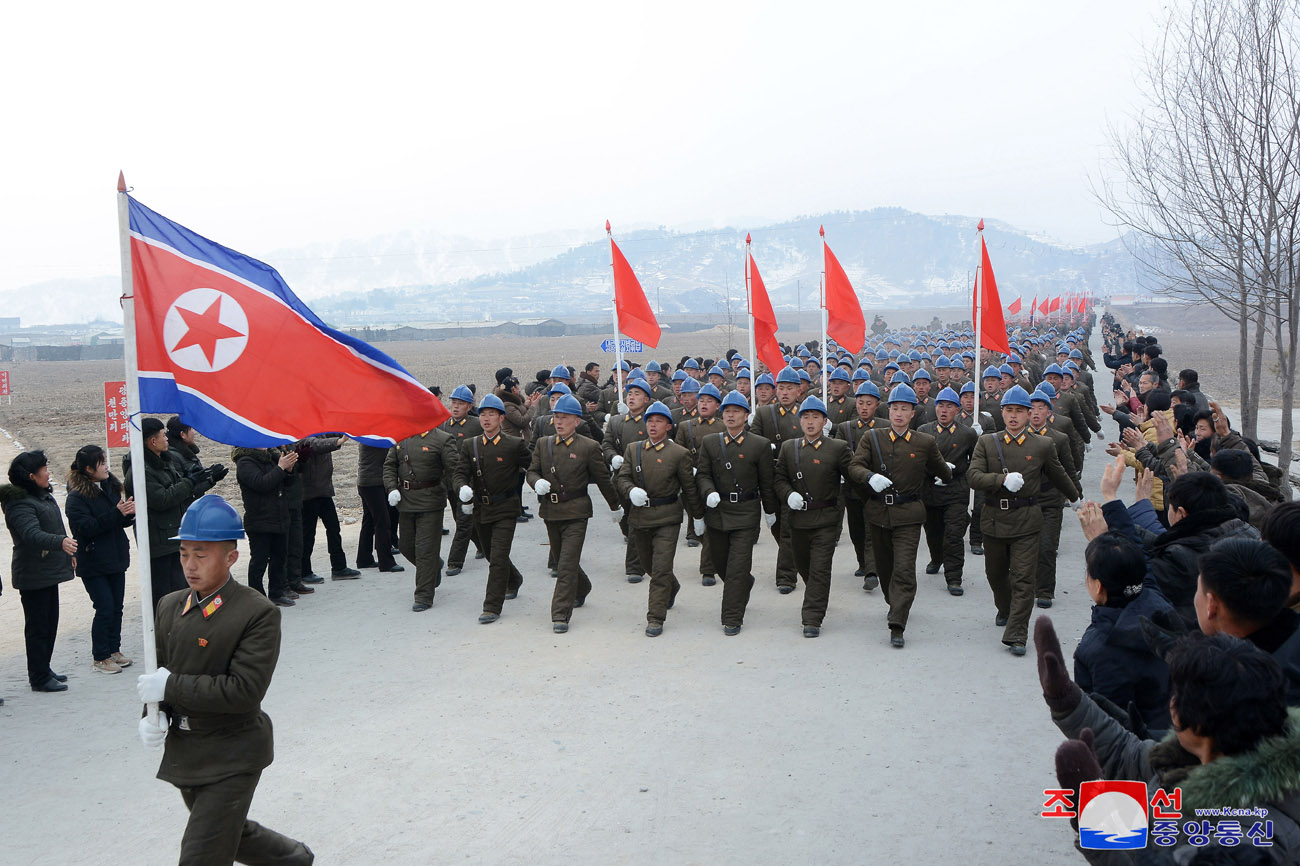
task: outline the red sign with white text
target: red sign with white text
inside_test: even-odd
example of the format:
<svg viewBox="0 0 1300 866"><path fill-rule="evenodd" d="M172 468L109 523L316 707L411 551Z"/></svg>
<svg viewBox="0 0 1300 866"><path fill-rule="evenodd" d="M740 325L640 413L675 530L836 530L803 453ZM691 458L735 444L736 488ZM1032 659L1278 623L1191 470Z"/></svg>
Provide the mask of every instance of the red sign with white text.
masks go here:
<svg viewBox="0 0 1300 866"><path fill-rule="evenodd" d="M109 448L120 447L129 447L129 418L126 383L122 381L106 382L104 386L107 444Z"/></svg>
<svg viewBox="0 0 1300 866"><path fill-rule="evenodd" d="M9 371L5 370L0 370L0 396L10 396Z"/></svg>

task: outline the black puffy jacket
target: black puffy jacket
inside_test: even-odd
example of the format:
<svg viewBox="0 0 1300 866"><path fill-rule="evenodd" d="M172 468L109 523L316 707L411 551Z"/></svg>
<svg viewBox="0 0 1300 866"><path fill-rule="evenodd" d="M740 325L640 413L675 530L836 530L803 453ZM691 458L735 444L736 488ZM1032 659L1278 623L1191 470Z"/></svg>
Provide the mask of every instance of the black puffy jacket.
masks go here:
<svg viewBox="0 0 1300 866"><path fill-rule="evenodd" d="M81 577L94 577L118 574L126 571L130 562L130 545L124 528L134 523L134 517L121 514L117 506L122 499L123 488L118 479L112 476L100 483L93 482L82 472L70 472L67 479L68 493L64 506L69 528L78 545L76 557L76 574Z"/></svg>
<svg viewBox="0 0 1300 866"><path fill-rule="evenodd" d="M282 452L277 449L234 448L230 455L236 466L236 475L244 507L245 531L282 534L287 532L288 520L286 497L296 480L294 474L280 469L278 462Z"/></svg>

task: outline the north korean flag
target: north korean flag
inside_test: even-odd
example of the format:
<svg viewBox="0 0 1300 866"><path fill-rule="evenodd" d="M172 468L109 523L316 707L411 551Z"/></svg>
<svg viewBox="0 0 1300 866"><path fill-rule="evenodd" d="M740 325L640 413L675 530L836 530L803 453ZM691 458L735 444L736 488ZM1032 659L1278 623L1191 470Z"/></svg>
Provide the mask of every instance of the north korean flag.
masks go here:
<svg viewBox="0 0 1300 866"><path fill-rule="evenodd" d="M328 327L290 289L273 267L213 242L160 215L128 196L137 354L140 388L140 412L175 414L213 440L235 446L269 447L324 433L344 433L367 444L382 447L439 425L450 415L439 400L391 358L366 343Z"/></svg>

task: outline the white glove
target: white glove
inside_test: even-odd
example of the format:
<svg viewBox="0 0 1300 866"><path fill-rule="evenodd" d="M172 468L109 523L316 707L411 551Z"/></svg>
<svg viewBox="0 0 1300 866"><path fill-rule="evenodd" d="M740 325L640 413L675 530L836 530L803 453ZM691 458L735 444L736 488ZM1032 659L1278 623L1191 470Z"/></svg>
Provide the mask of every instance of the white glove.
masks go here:
<svg viewBox="0 0 1300 866"><path fill-rule="evenodd" d="M693 528L696 535L700 536L704 535L706 528L703 519L693 519Z"/></svg>
<svg viewBox="0 0 1300 866"><path fill-rule="evenodd" d="M778 450L777 449L777 443L773 442L771 444L771 449L774 451Z"/></svg>
<svg viewBox="0 0 1300 866"><path fill-rule="evenodd" d="M648 493L643 489L639 487L633 487L629 493L629 500L634 506L641 507L647 506L649 500Z"/></svg>
<svg viewBox="0 0 1300 866"><path fill-rule="evenodd" d="M1100 441L1105 441L1105 433L1100 431L1096 433L1096 438Z"/></svg>
<svg viewBox="0 0 1300 866"><path fill-rule="evenodd" d="M388 495L387 501L389 505L394 507L397 506L401 498L400 490L393 490Z"/></svg>
<svg viewBox="0 0 1300 866"><path fill-rule="evenodd" d="M982 435L984 432L981 425L977 421L972 423L972 428L978 435Z"/></svg>
<svg viewBox="0 0 1300 866"><path fill-rule="evenodd" d="M1024 485L1024 476L1018 472L1009 472L1004 483L1005 488L1013 493L1020 491Z"/></svg>
<svg viewBox="0 0 1300 866"><path fill-rule="evenodd" d="M159 667L154 673L142 674L137 677L137 693L141 703L157 703L163 700L165 693L165 684L171 672L165 667Z"/></svg>
<svg viewBox="0 0 1300 866"><path fill-rule="evenodd" d="M616 471L620 469L624 462L624 458L620 455L616 455L611 458L611 468Z"/></svg>
<svg viewBox="0 0 1300 866"><path fill-rule="evenodd" d="M539 496L545 496L549 494L551 490L551 483L545 479L539 479L534 485L535 493Z"/></svg>
<svg viewBox="0 0 1300 866"><path fill-rule="evenodd" d="M697 473L697 469L696 467L692 467L692 476L694 477Z"/></svg>
<svg viewBox="0 0 1300 866"><path fill-rule="evenodd" d="M875 473L869 480L869 485L875 492L880 493L882 492L893 484L892 480L880 473Z"/></svg>
<svg viewBox="0 0 1300 866"><path fill-rule="evenodd" d="M169 728L169 720L167 715L160 711L157 715L156 723L150 721L148 716L141 718L138 725L138 733L144 746L151 749L157 749L163 747Z"/></svg>
<svg viewBox="0 0 1300 866"><path fill-rule="evenodd" d="M955 472L956 468L955 464L954 464L950 462L946 462L947 467L952 471Z"/></svg>
<svg viewBox="0 0 1300 866"><path fill-rule="evenodd" d="M459 490L458 495L461 502L466 503L472 502L474 495L472 488L464 484Z"/></svg>
<svg viewBox="0 0 1300 866"><path fill-rule="evenodd" d="M824 424L822 429L824 435L829 437L832 434L833 426L832 422L828 419Z"/></svg>
<svg viewBox="0 0 1300 866"><path fill-rule="evenodd" d="M933 480L934 485L940 487L946 486L946 482L936 476Z"/></svg>
<svg viewBox="0 0 1300 866"><path fill-rule="evenodd" d="M626 414L629 412L629 408L627 404L620 401L617 405L617 410L619 414Z"/></svg>
<svg viewBox="0 0 1300 866"><path fill-rule="evenodd" d="M717 508L721 501L720 493L713 492L706 497L705 503L707 508Z"/></svg>
<svg viewBox="0 0 1300 866"><path fill-rule="evenodd" d="M797 492L792 492L787 499L787 503L790 509L798 511L806 509L806 503L802 495Z"/></svg>
<svg viewBox="0 0 1300 866"><path fill-rule="evenodd" d="M463 514L468 515L472 515L474 510L474 505L471 503L462 503L460 507Z"/></svg>
<svg viewBox="0 0 1300 866"><path fill-rule="evenodd" d="M765 513L764 517L767 527L772 528L775 524L778 516L774 513Z"/></svg>
<svg viewBox="0 0 1300 866"><path fill-rule="evenodd" d="M612 511L610 514L611 519L615 525L619 525L624 517L624 509L620 506Z"/></svg>

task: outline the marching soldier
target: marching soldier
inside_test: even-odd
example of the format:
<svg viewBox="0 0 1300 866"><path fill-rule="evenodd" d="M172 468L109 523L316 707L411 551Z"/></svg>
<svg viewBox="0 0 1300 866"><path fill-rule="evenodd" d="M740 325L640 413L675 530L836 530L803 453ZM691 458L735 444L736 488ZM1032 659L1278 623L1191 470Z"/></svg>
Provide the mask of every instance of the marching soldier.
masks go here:
<svg viewBox="0 0 1300 866"><path fill-rule="evenodd" d="M1000 410L1001 386L1001 372L996 366L988 366L983 373L982 379L983 391L979 400L980 414L986 414L993 419L994 429L1003 429L1003 423Z"/></svg>
<svg viewBox="0 0 1300 866"><path fill-rule="evenodd" d="M746 365L742 365L736 374L735 381L735 390L745 397L748 403L752 398L752 373L750 368Z"/></svg>
<svg viewBox="0 0 1300 866"><path fill-rule="evenodd" d="M693 419L689 419L678 425L674 441L689 451L692 467L696 463L700 444L707 435L721 431L724 425L718 416L722 398L717 388L711 382L700 389L697 404L698 416ZM712 586L716 584L716 571L710 550L708 536L704 533L697 533L692 522L687 533L688 547L701 547L699 569L703 586Z"/></svg>
<svg viewBox="0 0 1300 866"><path fill-rule="evenodd" d="M755 412L760 408L771 404L775 399L775 381L772 373L763 373L754 381L754 403L753 408Z"/></svg>
<svg viewBox="0 0 1300 866"><path fill-rule="evenodd" d="M450 417L440 428L455 437L457 449L465 441L481 434L482 430L477 418L468 413L474 404L474 395L467 386L462 384L454 389L450 399ZM452 509L456 527L447 558L446 572L447 576L455 576L462 571L471 540L476 550L481 556L482 547L474 527L472 516L457 509Z"/></svg>
<svg viewBox="0 0 1300 866"><path fill-rule="evenodd" d="M855 550L859 567L855 575L864 579L863 591L873 591L879 584L874 554L868 534L864 502L854 484L846 484L843 488L850 538ZM855 406L857 418L838 425L833 432L834 437L847 443L850 454L854 454L861 439L871 429L888 427L887 423L877 416L881 393L874 382L868 380L860 383L856 391Z"/></svg>
<svg viewBox="0 0 1300 866"><path fill-rule="evenodd" d="M1091 438L1091 424L1100 432L1100 424L1088 418L1076 396L1065 389L1064 372L1062 367L1054 363L1045 367L1044 380L1055 388L1056 396L1053 406L1054 412L1069 419L1073 425L1081 441L1088 443Z"/></svg>
<svg viewBox="0 0 1300 866"><path fill-rule="evenodd" d="M774 463L779 457L779 450L785 441L799 439L802 435L798 414L798 399L800 392L800 379L795 368L787 367L779 371L776 382L776 400L770 404L759 408L751 417L751 430L770 442ZM778 543L775 582L780 593L787 594L794 592L798 580L792 550L787 507L780 503L776 522L769 529Z"/></svg>
<svg viewBox="0 0 1300 866"><path fill-rule="evenodd" d="M272 725L261 706L277 663L281 640L280 610L259 592L232 579L230 570L238 557L237 540L246 537L239 515L218 495L206 495L191 504L182 519L177 537L187 589L170 593L160 600L156 616L157 670L137 677L137 693L143 703L159 703L156 721L144 716L137 726L144 745L165 751L156 777L178 787L190 815L181 844L180 864L258 863L309 866L315 857L306 845L246 819L261 773L273 760Z"/></svg>
<svg viewBox="0 0 1300 866"><path fill-rule="evenodd" d="M633 511L629 518L630 542L636 546L641 563L649 570L650 579L646 635L657 638L662 632L667 610L673 606L680 585L672 570L682 518L682 507L693 518L701 515L702 511L689 454L685 449L668 439L672 416L662 402L656 401L644 413L645 439L627 445L617 476L617 486L624 499L631 504Z"/></svg>
<svg viewBox="0 0 1300 866"><path fill-rule="evenodd" d="M1037 386L1036 390L1041 392L1052 401L1051 410L1047 416L1049 425L1054 429L1066 435L1069 443L1070 452L1074 468L1073 476L1076 482L1076 486L1080 486L1086 442L1078 436L1078 432L1070 419L1055 412L1054 408L1057 395L1056 389L1047 381L1043 381Z"/></svg>
<svg viewBox="0 0 1300 866"><path fill-rule="evenodd" d="M920 495L928 478L937 477L946 483L952 481L952 470L940 453L934 436L910 429L915 412L916 395L908 385L898 385L889 394L889 428L884 431L874 430L860 439L849 468L849 478L862 489L871 491L865 501L866 516L885 600L890 606L888 618L891 646L904 647L903 635L916 590L915 562L926 511Z"/></svg>
<svg viewBox="0 0 1300 866"><path fill-rule="evenodd" d="M557 578L551 606L551 619L555 633L567 633L573 609L582 606L592 589L592 584L580 563L588 522L594 513L588 485L594 482L612 510L615 523L623 516L616 487L604 463L600 447L593 441L576 433L582 417L582 408L574 397L565 395L552 407L556 433L536 439L527 479L539 497L539 513L545 523L551 550L555 552Z"/></svg>
<svg viewBox="0 0 1300 866"><path fill-rule="evenodd" d="M412 611L426 612L432 605L436 587L440 584L443 561L440 555L443 515L448 500L444 481L449 484L457 468L457 439L444 429L435 429L403 439L390 449L384 464L384 485L388 493L388 504L399 508L399 546L403 556L416 565L415 588Z"/></svg>
<svg viewBox="0 0 1300 866"><path fill-rule="evenodd" d="M952 388L944 388L936 398L934 406L937 417L935 421L922 425L919 430L934 437L940 453L952 469L953 481L946 483L931 478L923 488L922 497L926 513L924 527L929 553L929 562L925 569L927 574L937 574L942 566L946 585L950 595L959 596L963 594L964 540L969 521L970 488L966 478L966 473L978 436L972 428L957 421L960 398Z"/></svg>
<svg viewBox="0 0 1300 866"><path fill-rule="evenodd" d="M699 494L705 505L706 536L716 572L723 581L721 620L726 635L733 636L740 632L754 580L751 570L753 548L759 539L759 511L765 513L769 526L775 523L777 504L769 442L758 434L746 431L750 408L748 402L738 390L727 394L722 403L723 432L704 436L700 444L696 480Z"/></svg>
<svg viewBox="0 0 1300 866"><path fill-rule="evenodd" d="M855 399L849 394L852 385L850 373L842 367L837 366L829 375L829 397L826 405L829 419L833 426L850 420L857 416Z"/></svg>
<svg viewBox="0 0 1300 866"><path fill-rule="evenodd" d="M532 434L528 440L530 448L541 437L556 433L553 416L553 406L565 395L571 395L572 391L568 384L562 381L557 381L548 388L548 399L547 410L532 420ZM584 414L579 423L576 433L599 443L603 438L603 432Z"/></svg>
<svg viewBox="0 0 1300 866"><path fill-rule="evenodd" d="M527 470L531 460L525 440L501 433L501 422L505 415L505 405L494 395L487 395L479 406L479 420L484 433L461 444L453 480L463 509L471 512L489 567L484 603L478 623L487 624L499 619L505 600L515 598L524 580L509 558L522 503L517 483L520 472Z"/></svg>
<svg viewBox="0 0 1300 866"><path fill-rule="evenodd" d="M1041 608L1050 608L1053 602L1056 583L1056 567L1065 498L1050 478L1044 478L1038 500L1043 512L1043 527L1040 534L1036 587L1036 605ZM1031 433L1048 438L1055 446L1058 459L1073 481L1078 475L1071 451L1069 437L1050 425L1052 414L1052 399L1046 392L1039 390L1030 395L1029 429ZM1082 489L1075 482L1071 501L1082 496Z"/></svg>
<svg viewBox="0 0 1300 866"><path fill-rule="evenodd" d="M913 376L911 385L917 397L917 405L913 420L913 429L918 429L922 425L934 421L936 417L934 401L931 397L932 377L926 369L922 368L917 370Z"/></svg>
<svg viewBox="0 0 1300 866"><path fill-rule="evenodd" d="M775 481L777 497L786 502L793 558L798 572L805 580L805 594L801 614L804 638L819 637L829 598L834 548L841 529L843 513L840 501L840 483L847 475L851 456L846 443L825 437L826 407L819 398L810 395L799 408L800 437L782 442L776 466Z"/></svg>
<svg viewBox="0 0 1300 866"><path fill-rule="evenodd" d="M650 385L643 379L632 379L627 382L624 408L626 412L611 417L601 444L604 458L614 475L621 469L627 448L632 444L645 441L646 429L644 413L651 400ZM625 573L628 583L637 583L641 581L645 573L629 528L630 503L624 498L621 504L625 512L620 520L620 527L626 539L625 560Z"/></svg>
<svg viewBox="0 0 1300 866"><path fill-rule="evenodd" d="M658 361L652 360L645 365L646 380L651 388L652 399L659 401L668 401L672 399L673 395L672 389L661 382L662 368Z"/></svg>
<svg viewBox="0 0 1300 866"><path fill-rule="evenodd" d="M701 387L699 381L686 377L681 386L677 406L671 410L674 422L674 426L678 426L684 422L698 417L698 397Z"/></svg>
<svg viewBox="0 0 1300 866"><path fill-rule="evenodd" d="M986 505L982 513L986 574L996 602L996 624L1005 627L1002 641L1015 655L1024 656L1029 621L1034 605L1043 514L1039 501L1044 475L1071 500L1077 498L1073 481L1057 458L1057 448L1052 440L1028 432L1030 398L1024 390L1014 386L1001 398L1005 430L982 435L976 446L967 475L971 486L986 493Z"/></svg>

